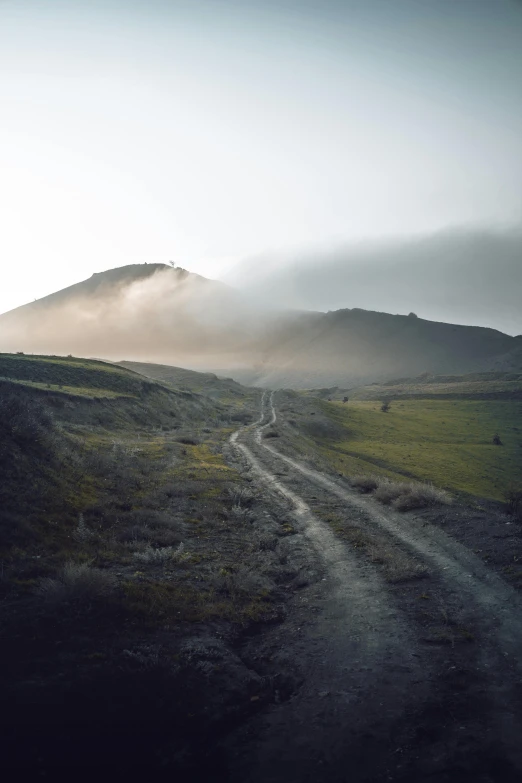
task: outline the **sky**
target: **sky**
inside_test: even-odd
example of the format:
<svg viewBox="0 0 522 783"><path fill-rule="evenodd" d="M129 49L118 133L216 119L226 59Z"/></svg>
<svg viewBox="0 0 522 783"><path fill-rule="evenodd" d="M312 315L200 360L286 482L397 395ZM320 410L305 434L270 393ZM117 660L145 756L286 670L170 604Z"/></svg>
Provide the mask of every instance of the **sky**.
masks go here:
<svg viewBox="0 0 522 783"><path fill-rule="evenodd" d="M424 235L457 226L509 230L522 222L522 1L513 0L0 0L0 313L107 269L130 263L169 261L209 277L226 278L238 266L270 253L284 265L298 250Z"/></svg>

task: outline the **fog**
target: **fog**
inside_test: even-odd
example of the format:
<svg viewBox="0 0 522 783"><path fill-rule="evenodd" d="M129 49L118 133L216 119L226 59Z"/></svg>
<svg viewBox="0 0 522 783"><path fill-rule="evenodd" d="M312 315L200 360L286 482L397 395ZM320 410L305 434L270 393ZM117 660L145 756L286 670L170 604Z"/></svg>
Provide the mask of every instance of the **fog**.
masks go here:
<svg viewBox="0 0 522 783"><path fill-rule="evenodd" d="M250 339L262 329L264 322L262 313L224 284L164 266L150 265L112 270L109 274L95 275L87 281L15 310L0 318L0 338L3 350L45 354L92 356L115 360L128 359L168 362L198 369L202 366L215 365L233 366L241 352L248 349Z"/></svg>
<svg viewBox="0 0 522 783"><path fill-rule="evenodd" d="M444 322L492 327L511 335L522 334L522 230L517 228L500 230L454 228L424 236L346 244L337 247L269 254L247 259L230 273L227 280L260 301L275 307L326 311L354 307L391 313L407 314L413 312L425 319Z"/></svg>

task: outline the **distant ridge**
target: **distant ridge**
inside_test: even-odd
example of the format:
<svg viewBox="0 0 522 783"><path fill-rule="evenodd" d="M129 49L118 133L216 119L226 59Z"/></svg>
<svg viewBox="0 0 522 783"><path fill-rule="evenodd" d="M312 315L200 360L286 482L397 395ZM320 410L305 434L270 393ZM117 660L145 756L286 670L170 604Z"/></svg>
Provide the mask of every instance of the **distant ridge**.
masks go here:
<svg viewBox="0 0 522 783"><path fill-rule="evenodd" d="M225 375L242 383L277 388L316 388L336 385L343 388L401 377L414 377L423 374L450 375L486 371L522 371L522 337L512 337L494 329L429 321L412 314L405 316L353 308L328 312L264 311L251 299L245 301L240 293L224 284L163 264L135 264L97 273L86 280L0 316L0 351L83 356L96 356L113 361L125 360L181 367Z"/></svg>

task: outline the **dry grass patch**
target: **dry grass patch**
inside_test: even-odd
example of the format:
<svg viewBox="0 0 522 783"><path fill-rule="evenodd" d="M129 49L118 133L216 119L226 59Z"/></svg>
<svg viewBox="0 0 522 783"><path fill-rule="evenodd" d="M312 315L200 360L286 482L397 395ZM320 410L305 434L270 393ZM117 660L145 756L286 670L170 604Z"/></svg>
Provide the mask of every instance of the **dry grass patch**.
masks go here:
<svg viewBox="0 0 522 783"><path fill-rule="evenodd" d="M357 475L350 478L350 482L351 486L359 491L364 494L372 492L377 489L379 485L379 481L378 477L370 475Z"/></svg>
<svg viewBox="0 0 522 783"><path fill-rule="evenodd" d="M406 492L400 494L393 503L394 508L400 511L404 511L440 505L450 505L452 502L451 496L445 491L430 484L410 484Z"/></svg>
<svg viewBox="0 0 522 783"><path fill-rule="evenodd" d="M425 565L395 546L382 543L378 543L367 546L367 553L371 561L382 565L386 581L393 583L403 582L424 577L428 574L428 570Z"/></svg>
<svg viewBox="0 0 522 783"><path fill-rule="evenodd" d="M395 482L385 478L371 475L367 476L355 476L350 480L353 487L364 493L373 492L373 496L381 503L385 505L392 505L397 511L406 511L440 505L450 505L452 501L451 494L429 483L417 482Z"/></svg>
<svg viewBox="0 0 522 783"><path fill-rule="evenodd" d="M115 589L115 579L108 573L84 563L76 563L69 561L62 569L57 579L45 577L41 580L38 587L38 592L49 605L56 606L64 604L77 604L87 606L94 600L105 597Z"/></svg>
<svg viewBox="0 0 522 783"><path fill-rule="evenodd" d="M181 561L185 556L183 543L180 543L178 547L169 546L159 547L153 547L149 542L144 548L134 552L133 556L135 559L145 563L165 563L168 561Z"/></svg>

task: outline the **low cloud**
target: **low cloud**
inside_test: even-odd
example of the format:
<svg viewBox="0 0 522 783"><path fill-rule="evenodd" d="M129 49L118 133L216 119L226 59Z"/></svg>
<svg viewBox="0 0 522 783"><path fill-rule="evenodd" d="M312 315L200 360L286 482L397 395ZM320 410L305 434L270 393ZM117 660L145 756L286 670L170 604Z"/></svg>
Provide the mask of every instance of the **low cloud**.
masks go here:
<svg viewBox="0 0 522 783"><path fill-rule="evenodd" d="M87 281L0 317L0 338L4 350L34 353L72 354L117 359L127 358L190 364L200 362L233 365L236 353L248 349L249 341L262 325L262 315L245 306L240 296L226 285L187 273L182 269L125 267L121 269L94 276Z"/></svg>
<svg viewBox="0 0 522 783"><path fill-rule="evenodd" d="M384 312L405 314L413 312L426 319L451 323L486 326L514 335L522 333L522 231L517 229L503 231L459 229L446 231L424 237L348 245L324 251L296 253L289 257L274 254L246 260L229 278L244 291L251 294L255 291L258 300L279 307L325 311L346 308L359 308Z"/></svg>

